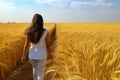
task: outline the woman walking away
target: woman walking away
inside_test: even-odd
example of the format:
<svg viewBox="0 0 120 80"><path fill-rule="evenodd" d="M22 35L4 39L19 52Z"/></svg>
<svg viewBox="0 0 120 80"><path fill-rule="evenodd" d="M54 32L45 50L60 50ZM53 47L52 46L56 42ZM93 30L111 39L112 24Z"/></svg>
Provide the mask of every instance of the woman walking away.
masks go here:
<svg viewBox="0 0 120 80"><path fill-rule="evenodd" d="M22 62L24 62L26 58L27 54L26 51L27 53L27 49L30 43L29 56L29 60L32 65L33 69L33 74L34 80L43 80L45 67L47 58L47 50L50 50L49 43L49 34L47 29L43 28L43 19L41 15L39 14L35 14L32 21L31 25L26 29L25 33L26 37L26 41L24 46L23 55L21 59Z"/></svg>

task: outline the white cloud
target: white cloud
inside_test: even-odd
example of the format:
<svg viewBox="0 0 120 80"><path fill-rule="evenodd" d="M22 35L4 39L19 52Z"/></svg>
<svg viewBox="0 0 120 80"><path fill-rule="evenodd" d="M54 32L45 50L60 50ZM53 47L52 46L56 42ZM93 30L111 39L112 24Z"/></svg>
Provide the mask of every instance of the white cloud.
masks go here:
<svg viewBox="0 0 120 80"><path fill-rule="evenodd" d="M68 7L66 6L71 7L75 7L88 6L112 6L116 4L116 3L109 2L105 2L105 0L101 0L91 1L90 0L88 1L84 0L86 1L82 0L78 1L70 0L36 0L36 3L41 4L47 4L51 6L58 7Z"/></svg>
<svg viewBox="0 0 120 80"><path fill-rule="evenodd" d="M48 4L50 0L37 0L35 1L39 4L42 3L46 4L47 2Z"/></svg>
<svg viewBox="0 0 120 80"><path fill-rule="evenodd" d="M96 2L104 2L104 0L96 0Z"/></svg>
<svg viewBox="0 0 120 80"><path fill-rule="evenodd" d="M68 2L72 0L37 0L35 1L39 4L46 4L57 7L66 7Z"/></svg>
<svg viewBox="0 0 120 80"><path fill-rule="evenodd" d="M4 0L0 0L0 8L3 9L11 9L16 8L15 4L12 2L5 2Z"/></svg>
<svg viewBox="0 0 120 80"><path fill-rule="evenodd" d="M75 1L71 2L71 7L75 7L88 6L112 6L118 3L106 2L104 1L106 0L97 0L94 2L86 2L88 1L84 2L80 1Z"/></svg>

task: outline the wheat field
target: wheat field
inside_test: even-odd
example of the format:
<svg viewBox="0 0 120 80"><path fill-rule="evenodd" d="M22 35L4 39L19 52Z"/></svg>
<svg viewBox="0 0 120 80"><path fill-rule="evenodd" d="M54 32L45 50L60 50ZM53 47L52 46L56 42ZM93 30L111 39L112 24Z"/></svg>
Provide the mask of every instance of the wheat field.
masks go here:
<svg viewBox="0 0 120 80"><path fill-rule="evenodd" d="M120 80L120 23L56 23L56 25L52 23L51 24L49 23L44 26L50 30L50 34L51 46L53 49L52 58L48 59L47 63L47 67L45 73L45 80ZM0 80L2 79L12 71L16 65L22 55L22 52L24 43L24 39L25 37L23 33L28 24L0 24L0 75ZM52 37L54 36L55 38Z"/></svg>
<svg viewBox="0 0 120 80"><path fill-rule="evenodd" d="M54 43L55 48L55 52L53 55L53 62L52 66L48 68L46 72L46 76L53 74L51 79L49 80L120 80L120 23L70 23L60 23L56 24L56 35L57 39L56 40ZM47 80L49 78L45 79Z"/></svg>
<svg viewBox="0 0 120 80"><path fill-rule="evenodd" d="M18 62L19 64L20 60L21 56L22 56L23 48L25 42L25 38L24 33L25 29L30 25L27 23L23 23L13 24L9 24L5 23L7 24L0 24L0 80L4 80L7 75L9 75L9 74L16 66ZM53 23L49 24L51 23L47 24L47 23L43 25L50 31L50 34L52 34L52 32L54 25Z"/></svg>

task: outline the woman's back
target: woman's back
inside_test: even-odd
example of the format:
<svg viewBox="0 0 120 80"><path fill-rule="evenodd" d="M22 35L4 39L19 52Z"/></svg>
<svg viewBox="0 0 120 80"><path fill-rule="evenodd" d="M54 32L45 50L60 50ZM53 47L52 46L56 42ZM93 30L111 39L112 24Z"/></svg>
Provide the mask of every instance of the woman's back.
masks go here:
<svg viewBox="0 0 120 80"><path fill-rule="evenodd" d="M39 41L35 44L34 43L30 43L29 57L31 59L43 59L47 58L47 52L45 40L46 36L48 32L48 30L45 30L42 36Z"/></svg>

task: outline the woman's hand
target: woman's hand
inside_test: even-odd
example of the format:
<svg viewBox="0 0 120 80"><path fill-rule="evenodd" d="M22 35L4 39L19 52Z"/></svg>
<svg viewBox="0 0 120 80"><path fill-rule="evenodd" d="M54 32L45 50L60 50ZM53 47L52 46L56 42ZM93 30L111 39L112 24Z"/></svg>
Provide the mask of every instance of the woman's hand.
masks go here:
<svg viewBox="0 0 120 80"><path fill-rule="evenodd" d="M26 57L24 56L21 57L21 62L24 63L25 63L26 59Z"/></svg>
<svg viewBox="0 0 120 80"><path fill-rule="evenodd" d="M27 36L26 39L23 51L23 56L21 57L21 61L23 64L26 60L27 50L29 46L29 42Z"/></svg>

